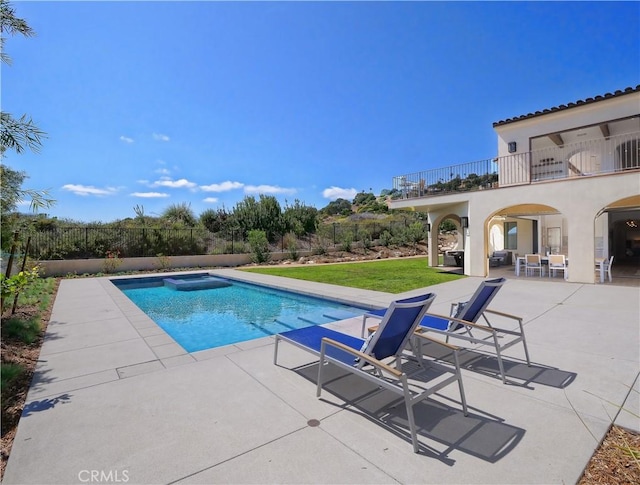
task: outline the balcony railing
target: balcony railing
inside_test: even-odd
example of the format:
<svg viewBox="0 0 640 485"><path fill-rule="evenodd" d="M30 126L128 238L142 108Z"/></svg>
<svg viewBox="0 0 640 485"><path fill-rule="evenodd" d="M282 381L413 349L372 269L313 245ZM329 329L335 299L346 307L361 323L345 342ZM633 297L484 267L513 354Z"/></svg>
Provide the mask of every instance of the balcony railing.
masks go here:
<svg viewBox="0 0 640 485"><path fill-rule="evenodd" d="M423 197L535 183L553 180L591 176L640 169L640 131L611 137L601 140L590 140L501 157L456 165L394 177L393 188L404 198Z"/></svg>

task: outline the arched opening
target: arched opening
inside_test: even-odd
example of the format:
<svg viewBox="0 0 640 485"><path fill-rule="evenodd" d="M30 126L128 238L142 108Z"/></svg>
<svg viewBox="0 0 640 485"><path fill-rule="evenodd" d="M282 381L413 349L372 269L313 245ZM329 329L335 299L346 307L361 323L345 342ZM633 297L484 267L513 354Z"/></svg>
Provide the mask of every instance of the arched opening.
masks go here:
<svg viewBox="0 0 640 485"><path fill-rule="evenodd" d="M434 221L434 225L437 229L438 238L438 259L439 265L464 268L464 241L461 217L455 214L448 214L442 216Z"/></svg>
<svg viewBox="0 0 640 485"><path fill-rule="evenodd" d="M614 263L612 267L612 273L614 280L618 278L629 278L640 279L640 195L616 201L610 204L599 213L594 222L595 234L595 258L607 258L614 257Z"/></svg>
<svg viewBox="0 0 640 485"><path fill-rule="evenodd" d="M518 275L518 258L522 258L527 254L538 254L545 256L552 254L565 254L568 258L568 221L556 208L547 205L546 204L520 204L496 210L487 220L486 227L486 244L488 252L487 264L489 268L488 273L492 276L505 276L505 271Z"/></svg>

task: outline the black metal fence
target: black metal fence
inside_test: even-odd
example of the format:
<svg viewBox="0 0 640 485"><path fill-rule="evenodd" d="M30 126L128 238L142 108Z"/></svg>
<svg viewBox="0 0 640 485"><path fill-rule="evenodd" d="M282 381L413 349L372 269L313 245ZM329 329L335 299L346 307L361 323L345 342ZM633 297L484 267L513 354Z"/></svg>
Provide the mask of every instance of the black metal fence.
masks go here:
<svg viewBox="0 0 640 485"><path fill-rule="evenodd" d="M80 259L114 257L146 257L213 254L235 254L250 253L251 249L243 233L239 229L214 233L202 228L173 229L169 228L125 228L90 226L73 226L71 227L47 227L30 233L30 242L28 254L31 258L42 260ZM350 243L365 244L376 242L384 245L406 243L407 235L407 230L416 220L404 220L391 222L369 221L353 224L334 223L321 225L315 234L298 237L291 233L279 235L271 244L271 251L289 252L307 250L321 252L340 246L347 247ZM426 238L426 222L419 221L419 226L423 231Z"/></svg>

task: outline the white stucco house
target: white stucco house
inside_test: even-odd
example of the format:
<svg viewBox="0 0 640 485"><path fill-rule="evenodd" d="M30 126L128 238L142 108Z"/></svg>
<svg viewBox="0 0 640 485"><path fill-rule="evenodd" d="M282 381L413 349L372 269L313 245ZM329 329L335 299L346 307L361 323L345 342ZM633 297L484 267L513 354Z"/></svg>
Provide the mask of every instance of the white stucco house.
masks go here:
<svg viewBox="0 0 640 485"><path fill-rule="evenodd" d="M489 256L496 250L507 250L515 255L558 253L569 257L568 281L595 283L594 259L613 256L616 265L635 265L640 272L640 86L636 86L493 123L497 138L497 156L490 159L393 177L395 187L403 196L391 201L390 208L427 212L430 228L437 228L444 219L452 219L461 230L465 275L486 277L489 273ZM429 261L432 266L438 265L437 230L429 232Z"/></svg>

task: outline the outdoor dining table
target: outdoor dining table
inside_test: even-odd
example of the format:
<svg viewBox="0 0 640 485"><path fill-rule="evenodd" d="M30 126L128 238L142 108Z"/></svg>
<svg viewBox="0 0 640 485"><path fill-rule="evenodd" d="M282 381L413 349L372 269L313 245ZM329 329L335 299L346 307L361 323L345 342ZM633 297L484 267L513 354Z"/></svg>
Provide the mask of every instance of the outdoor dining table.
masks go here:
<svg viewBox="0 0 640 485"><path fill-rule="evenodd" d="M520 269L521 263L524 267L524 261L525 263L526 257L524 256L519 256L516 258L515 271L515 275L518 276L520 275ZM541 263L548 266L548 262L549 260L548 256L541 256ZM565 260L568 266L569 261L570 260L566 257L565 256ZM601 280L603 277L604 272L603 274L601 271Z"/></svg>

